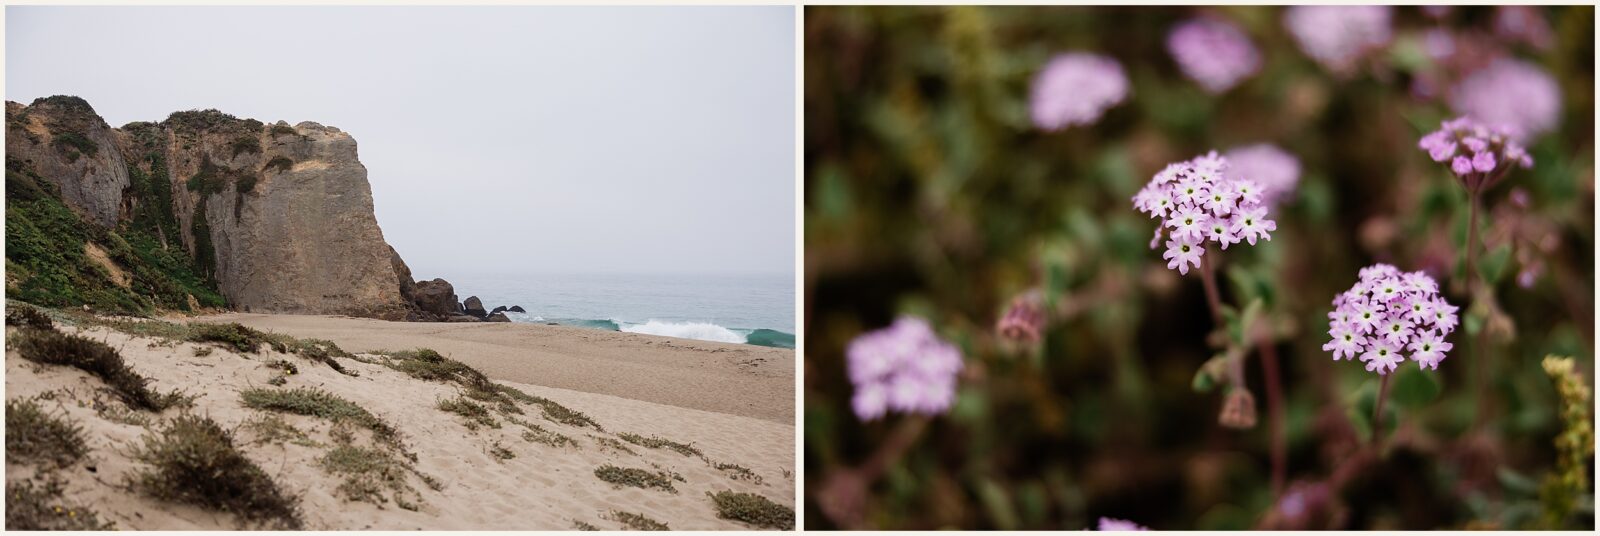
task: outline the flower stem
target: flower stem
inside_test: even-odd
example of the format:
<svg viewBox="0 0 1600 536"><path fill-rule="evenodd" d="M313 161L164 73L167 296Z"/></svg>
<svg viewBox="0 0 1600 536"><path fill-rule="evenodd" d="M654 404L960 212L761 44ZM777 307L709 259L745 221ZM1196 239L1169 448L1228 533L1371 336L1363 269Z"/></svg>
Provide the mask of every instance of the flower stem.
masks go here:
<svg viewBox="0 0 1600 536"><path fill-rule="evenodd" d="M1267 402L1269 411L1271 443L1272 477L1274 496L1282 492L1286 475L1286 432L1284 420L1284 411L1276 348L1269 336L1262 335L1258 342L1261 350L1263 371L1266 383Z"/></svg>
<svg viewBox="0 0 1600 536"><path fill-rule="evenodd" d="M913 416L903 420L880 446L859 468L859 473L865 481L870 482L876 481L888 467L899 461L920 436L929 423L929 418L922 416Z"/></svg>
<svg viewBox="0 0 1600 536"><path fill-rule="evenodd" d="M1479 283L1480 274L1477 267L1479 243L1478 220L1482 207L1482 188L1469 190L1469 225L1467 241L1464 246L1466 250L1465 274L1469 295L1475 303L1486 298L1483 293L1487 292L1487 282ZM1478 430L1485 424L1488 412L1491 408L1489 382L1490 375L1487 348L1487 321L1481 327L1471 347L1471 361L1477 394L1478 410L1474 415L1472 429Z"/></svg>
<svg viewBox="0 0 1600 536"><path fill-rule="evenodd" d="M1211 261L1202 258L1201 263L1202 280L1207 299L1208 305L1215 325L1220 327L1222 321L1221 308L1221 304L1215 276L1215 271Z"/></svg>
<svg viewBox="0 0 1600 536"><path fill-rule="evenodd" d="M1383 429L1382 416L1382 412L1389 388L1390 374L1384 374L1381 379L1380 390L1376 399L1372 421L1372 443L1375 449L1381 447Z"/></svg>

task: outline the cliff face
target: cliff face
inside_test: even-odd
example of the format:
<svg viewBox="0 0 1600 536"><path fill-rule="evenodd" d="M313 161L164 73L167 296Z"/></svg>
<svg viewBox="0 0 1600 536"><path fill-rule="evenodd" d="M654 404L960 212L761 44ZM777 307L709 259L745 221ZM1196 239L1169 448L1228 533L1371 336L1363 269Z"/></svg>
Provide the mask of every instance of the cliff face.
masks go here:
<svg viewBox="0 0 1600 536"><path fill-rule="evenodd" d="M26 106L7 102L7 168L55 184L64 203L86 220L106 229L111 236L146 237L145 241L126 239L137 258L159 257L162 252L179 252L201 279L221 293L231 307L245 311L351 315L401 320L415 308L401 294L403 283L375 218L366 169L358 160L355 139L338 129L310 122L266 124L213 111L177 112L161 123L137 122L112 130L80 98L54 97ZM14 238L8 218L8 245Z"/></svg>
<svg viewBox="0 0 1600 536"><path fill-rule="evenodd" d="M6 152L8 159L18 159L29 162L37 173L53 184L67 203L79 209L86 218L103 226L113 226L118 220L122 191L130 185L127 167L117 146L115 132L80 98L41 99L35 105L26 107L14 102L6 102L7 128Z"/></svg>

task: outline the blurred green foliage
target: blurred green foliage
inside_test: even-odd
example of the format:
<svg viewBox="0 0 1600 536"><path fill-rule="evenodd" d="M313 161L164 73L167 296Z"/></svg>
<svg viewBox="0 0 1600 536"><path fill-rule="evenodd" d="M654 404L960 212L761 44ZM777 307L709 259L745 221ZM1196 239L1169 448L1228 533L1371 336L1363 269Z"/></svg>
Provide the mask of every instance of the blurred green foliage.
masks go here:
<svg viewBox="0 0 1600 536"><path fill-rule="evenodd" d="M1328 480L1369 437L1378 377L1321 349L1332 297L1354 284L1358 268L1379 262L1433 272L1469 327L1451 336L1457 347L1436 372L1409 363L1395 376L1385 411L1391 447L1333 495L1330 518L1310 528L1541 528L1536 484L1529 484L1554 469L1559 406L1538 359L1549 353L1578 356L1582 375L1593 382L1594 208L1593 7L1538 8L1556 30L1552 48L1506 47L1556 76L1564 98L1560 127L1529 147L1538 163L1487 194L1482 270L1515 333L1496 338L1483 365L1467 349L1486 318L1471 313L1460 261L1467 223L1467 197L1445 170L1416 148L1416 139L1453 114L1443 102L1414 95L1410 84L1430 60L1410 48L1432 23L1415 8L1395 8L1395 44L1352 77L1334 77L1304 56L1283 27L1276 7L807 7L805 17L805 401L806 527L1080 529L1107 515L1160 529L1239 529L1268 526L1274 510L1266 422L1241 432L1217 425L1221 394L1196 389L1213 327L1197 277L1178 277L1147 244L1155 223L1132 209L1131 195L1167 163L1251 143L1270 142L1299 157L1303 173L1295 196L1273 211L1279 227L1271 242L1227 250L1219 276L1225 303L1256 304L1275 341L1284 387L1290 490ZM855 497L845 475L877 454L908 418L861 423L851 411L843 351L851 339L904 313L923 316L968 359L954 409L929 425ZM1076 49L1109 55L1121 62L1132 84L1131 96L1094 125L1048 134L1029 125L1027 97L1032 77L1051 55ZM1177 22L1204 13L1238 23L1264 54L1261 72L1220 96L1207 95L1180 73L1165 49L1166 32ZM1037 346L1007 345L992 328L1013 296L1037 287L1051 308L1078 303L1076 314L1050 325ZM1456 8L1445 25L1463 32L1490 32L1492 7ZM1474 432L1477 373L1486 374L1492 396L1485 430ZM1592 489L1567 524L1593 526ZM1260 360L1249 359L1245 379L1262 401ZM1535 261L1545 267L1529 287L1515 281ZM860 523L842 523L837 503L857 509Z"/></svg>

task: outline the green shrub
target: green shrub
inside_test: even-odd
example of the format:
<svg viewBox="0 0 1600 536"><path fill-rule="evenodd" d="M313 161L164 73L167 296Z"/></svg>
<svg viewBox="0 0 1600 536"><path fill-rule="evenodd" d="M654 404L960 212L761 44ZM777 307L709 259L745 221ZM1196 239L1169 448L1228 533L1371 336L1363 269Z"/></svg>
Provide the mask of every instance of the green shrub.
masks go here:
<svg viewBox="0 0 1600 536"><path fill-rule="evenodd" d="M408 483L405 464L384 451L347 445L341 445L331 450L318 460L319 465L328 473L344 477L343 482L336 488L337 492L348 500L380 504L386 503L391 497L404 508L412 504L404 498L403 493L417 493Z"/></svg>
<svg viewBox="0 0 1600 536"><path fill-rule="evenodd" d="M336 422L348 422L370 429L377 439L397 445L398 431L360 406L326 391L314 388L301 387L293 389L277 389L257 388L247 389L241 392L241 398L244 405L250 408L318 417Z"/></svg>
<svg viewBox="0 0 1600 536"><path fill-rule="evenodd" d="M654 449L666 449L674 451L684 456L693 457L703 457L702 451L688 444L679 443L655 436L645 437L630 433L622 433L618 436L624 440L634 444Z"/></svg>
<svg viewBox="0 0 1600 536"><path fill-rule="evenodd" d="M629 486L644 489L657 489L677 494L671 474L663 472L651 472L643 469L618 467L608 464L595 469L594 473L597 478L617 486Z"/></svg>
<svg viewBox="0 0 1600 536"><path fill-rule="evenodd" d="M574 520L572 529L583 531L599 531L599 528L589 523L579 520Z"/></svg>
<svg viewBox="0 0 1600 536"><path fill-rule="evenodd" d="M37 481L33 479L21 479L6 482L6 514L5 529L9 531L37 531L41 530L88 531L115 530L115 523L102 521L94 510L78 504L63 502L64 481L52 473Z"/></svg>
<svg viewBox="0 0 1600 536"><path fill-rule="evenodd" d="M761 484L764 478L745 467L735 464L714 463L713 467L728 474L731 479L751 481L757 484Z"/></svg>
<svg viewBox="0 0 1600 536"><path fill-rule="evenodd" d="M501 426L492 416L487 408L463 397L459 397L455 399L441 400L436 407L442 411L456 414L465 418L464 424L471 430L476 430L479 425L499 429Z"/></svg>
<svg viewBox="0 0 1600 536"><path fill-rule="evenodd" d="M160 411L178 404L188 404L189 398L177 393L159 394L150 390L147 386L150 380L140 375L128 366L116 350L105 344L79 336L50 331L34 330L19 331L14 337L15 348L24 359L42 364L70 366L84 371L102 380L120 399L131 407L143 410Z"/></svg>
<svg viewBox="0 0 1600 536"><path fill-rule="evenodd" d="M507 420L526 429L522 437L527 441L539 443L559 448L567 446L578 447L577 442L568 436L548 430L538 425L508 415Z"/></svg>
<svg viewBox="0 0 1600 536"><path fill-rule="evenodd" d="M89 305L98 310L141 313L152 308L150 300L134 290L118 286L104 269L90 260L85 253L85 246L94 235L105 235L104 229L82 219L55 194L53 185L34 176L8 169L6 197L6 246L8 298L48 306ZM144 280L138 280L135 287L149 287Z"/></svg>
<svg viewBox="0 0 1600 536"><path fill-rule="evenodd" d="M173 419L159 432L147 433L133 452L133 458L149 466L135 471L129 478L132 488L158 499L193 505L217 511L232 513L244 522L268 524L278 529L299 529L303 527L297 499L284 491L258 466L235 447L231 434L209 418L186 415Z"/></svg>
<svg viewBox="0 0 1600 536"><path fill-rule="evenodd" d="M5 408L6 463L36 464L49 468L59 468L68 466L82 458L88 451L82 427L64 416L53 416L47 413L34 401L25 399L7 400Z"/></svg>
<svg viewBox="0 0 1600 536"><path fill-rule="evenodd" d="M189 327L190 332L187 338L191 342L216 344L243 353L258 353L262 344L268 343L272 336L266 333L235 323L220 324L200 323L191 323Z"/></svg>
<svg viewBox="0 0 1600 536"><path fill-rule="evenodd" d="M715 494L706 493L714 501L720 518L742 521L758 527L782 530L794 530L795 514L791 508L777 504L759 495L739 492L722 491Z"/></svg>
<svg viewBox="0 0 1600 536"><path fill-rule="evenodd" d="M98 151L98 144L82 133L74 132L61 132L54 135L53 145L67 155L70 161L75 161L82 155L95 156Z"/></svg>
<svg viewBox="0 0 1600 536"><path fill-rule="evenodd" d="M275 137L289 135L299 135L295 128L288 125L275 124L270 127L270 134Z"/></svg>
<svg viewBox="0 0 1600 536"><path fill-rule="evenodd" d="M290 159L282 155L274 157L267 162L262 169L262 173L271 170L275 170L280 173L288 171L293 168L294 162Z"/></svg>
<svg viewBox="0 0 1600 536"><path fill-rule="evenodd" d="M19 304L7 304L5 315L5 325L43 329L54 329L54 323L50 317L34 307L19 303Z"/></svg>
<svg viewBox="0 0 1600 536"><path fill-rule="evenodd" d="M592 434L588 436L593 439L604 449L611 449L623 452L632 455L638 455L619 440L610 437L596 436Z"/></svg>
<svg viewBox="0 0 1600 536"><path fill-rule="evenodd" d="M238 136L230 143L230 147L233 157L237 157L241 154L261 154L262 148L259 139L253 134Z"/></svg>
<svg viewBox="0 0 1600 536"><path fill-rule="evenodd" d="M615 510L611 510L609 519L617 522L623 525L626 529L646 531L666 531L671 530L667 524L653 519L641 514Z"/></svg>

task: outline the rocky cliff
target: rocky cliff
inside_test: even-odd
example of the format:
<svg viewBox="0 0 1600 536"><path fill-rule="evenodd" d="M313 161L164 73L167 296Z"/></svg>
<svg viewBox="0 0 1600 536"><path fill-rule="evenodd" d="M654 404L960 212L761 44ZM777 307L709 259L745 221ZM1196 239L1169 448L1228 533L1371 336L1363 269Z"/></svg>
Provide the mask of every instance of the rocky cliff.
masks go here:
<svg viewBox="0 0 1600 536"><path fill-rule="evenodd" d="M58 96L40 99L28 106L7 102L7 287L35 300L68 304L74 300L109 308L135 309L216 304L195 295L213 289L230 307L245 311L351 315L399 320L424 316L406 294L414 287L408 270L386 242L374 216L371 190L353 138L339 129L310 122L265 124L212 110L176 112L160 123L138 122L111 129L82 98ZM79 243L49 244L64 227L51 204L57 200L83 221ZM51 259L51 250L67 250L63 259ZM13 185L29 197L12 199ZM11 255L14 241L20 255Z"/></svg>

